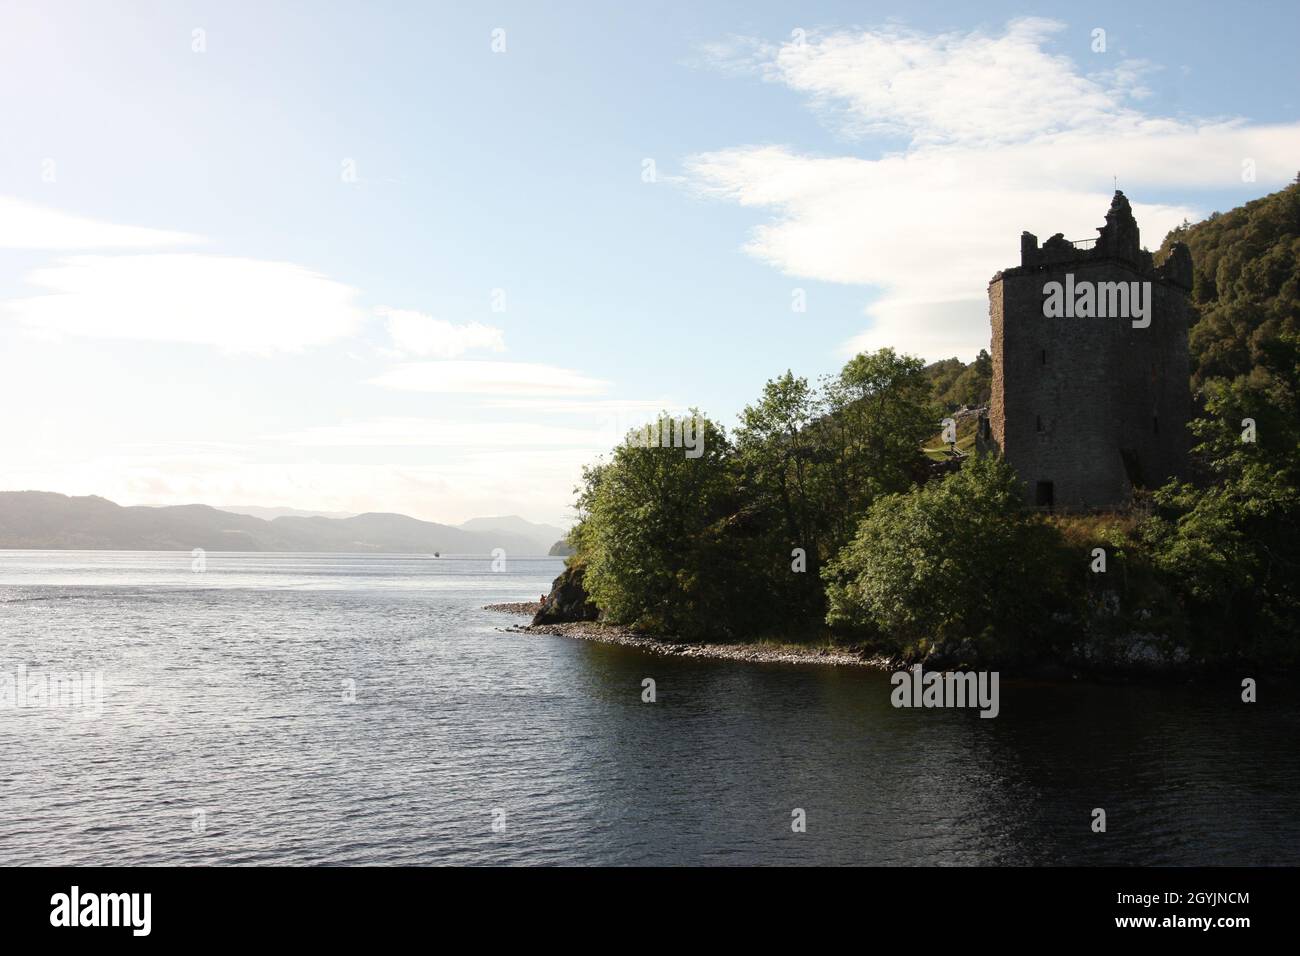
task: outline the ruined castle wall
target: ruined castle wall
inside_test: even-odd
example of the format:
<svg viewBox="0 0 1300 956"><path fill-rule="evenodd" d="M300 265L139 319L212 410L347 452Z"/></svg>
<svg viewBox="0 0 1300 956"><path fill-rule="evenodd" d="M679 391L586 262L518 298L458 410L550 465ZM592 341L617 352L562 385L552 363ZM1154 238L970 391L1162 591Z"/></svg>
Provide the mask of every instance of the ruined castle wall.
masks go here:
<svg viewBox="0 0 1300 956"><path fill-rule="evenodd" d="M1134 480L1151 488L1182 471L1188 443L1186 428L1190 407L1187 386L1189 367L1187 340L1189 309L1183 290L1118 259L1092 259L1007 270L990 284L993 374L990 426L994 442L1025 483L1026 503L1034 504L1038 481L1051 481L1055 506L1065 510L1119 507L1129 499ZM1149 328L1133 328L1131 318L1048 318L1043 315L1044 285L1054 281L1064 283L1067 271L1079 282L1151 282L1152 320Z"/></svg>
<svg viewBox="0 0 1300 956"><path fill-rule="evenodd" d="M1005 446L1006 418L1006 380L1004 356L1005 352L1005 311L1003 285L1000 273L989 285L989 310L992 335L990 349L992 360L990 405L988 415L992 450L996 453L1003 453Z"/></svg>

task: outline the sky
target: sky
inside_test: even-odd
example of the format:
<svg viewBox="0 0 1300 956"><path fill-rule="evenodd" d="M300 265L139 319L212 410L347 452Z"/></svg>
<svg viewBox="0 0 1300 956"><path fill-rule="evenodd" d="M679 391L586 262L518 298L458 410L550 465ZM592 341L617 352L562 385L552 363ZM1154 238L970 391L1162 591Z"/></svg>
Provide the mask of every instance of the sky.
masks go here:
<svg viewBox="0 0 1300 956"><path fill-rule="evenodd" d="M101 495L123 504L261 505L344 512L395 511L445 523L501 513L567 525L581 470L655 410L698 408L729 427L767 381L789 369L812 379L835 372L855 351L890 346L923 358L971 357L988 344L987 279L1018 261L1020 231L1092 238L1117 184L1130 197L1146 246L1155 249L1169 228L1281 188L1300 172L1300 7L1188 3L1142 10L1135 4L610 3L0 3L0 489Z"/></svg>

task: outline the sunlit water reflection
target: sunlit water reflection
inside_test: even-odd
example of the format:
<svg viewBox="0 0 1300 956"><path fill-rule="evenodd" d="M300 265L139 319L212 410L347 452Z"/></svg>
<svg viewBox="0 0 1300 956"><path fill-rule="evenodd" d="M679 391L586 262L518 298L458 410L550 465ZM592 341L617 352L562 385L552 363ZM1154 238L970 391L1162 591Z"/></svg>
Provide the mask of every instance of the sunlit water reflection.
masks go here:
<svg viewBox="0 0 1300 956"><path fill-rule="evenodd" d="M207 571L194 573L189 553L0 552L0 672L103 671L104 707L0 709L0 864L862 863L867 864L1300 863L1300 706L1262 676L1259 704L1240 703L1238 674L1200 686L1109 686L1001 681L1001 715L980 720L975 711L893 709L887 675L868 670L682 660L561 638L506 633L511 617L481 609L486 602L534 600L560 569L559 558L513 559L495 574L488 558L351 555L207 554ZM642 678L656 679L658 702L641 702ZM1107 810L1107 833L1089 830L1094 807ZM792 809L807 811L807 833L791 832Z"/></svg>

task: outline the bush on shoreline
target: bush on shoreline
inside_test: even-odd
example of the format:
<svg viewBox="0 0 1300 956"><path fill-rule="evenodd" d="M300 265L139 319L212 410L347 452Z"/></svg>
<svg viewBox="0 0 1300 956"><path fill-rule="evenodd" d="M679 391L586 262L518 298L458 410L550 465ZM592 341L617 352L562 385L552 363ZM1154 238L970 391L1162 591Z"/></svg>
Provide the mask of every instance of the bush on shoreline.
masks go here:
<svg viewBox="0 0 1300 956"><path fill-rule="evenodd" d="M847 631L872 633L887 640L898 651L917 654L930 646L969 641L973 652L986 659L1042 655L1056 649L1046 643L1061 638L1062 628L1051 617L1070 608L1069 557L1059 530L1023 508L1018 480L1013 470L1001 460L985 456L969 461L960 471L907 492L878 499L861 523L855 538L826 568L825 577L830 606L827 623Z"/></svg>

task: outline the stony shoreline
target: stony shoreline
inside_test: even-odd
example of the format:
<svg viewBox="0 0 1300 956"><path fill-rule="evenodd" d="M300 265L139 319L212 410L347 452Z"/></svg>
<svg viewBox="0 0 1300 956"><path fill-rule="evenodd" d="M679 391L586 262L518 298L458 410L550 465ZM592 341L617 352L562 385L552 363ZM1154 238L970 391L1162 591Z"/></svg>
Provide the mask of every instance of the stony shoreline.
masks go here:
<svg viewBox="0 0 1300 956"><path fill-rule="evenodd" d="M792 644L741 643L727 644L682 642L669 638L637 633L625 627L594 622L572 622L542 625L514 625L504 629L510 633L529 635L544 634L629 647L650 653L668 656L767 663L828 665L892 669L893 665L887 658L865 656L849 650L824 646L804 646ZM538 609L537 601L486 605L484 609L510 613L531 615Z"/></svg>
<svg viewBox="0 0 1300 956"><path fill-rule="evenodd" d="M541 605L540 602L532 601L534 602L522 602L500 603L486 605L482 608L486 610L532 616L538 611Z"/></svg>
<svg viewBox="0 0 1300 956"><path fill-rule="evenodd" d="M893 672L917 662L862 650L827 644L807 645L772 642L694 643L663 636L635 632L625 626L586 621L536 625L518 624L502 628L505 632L523 635L551 635L628 647L656 655L762 663L807 664L870 668ZM1104 682L1181 682L1218 673L1218 669L1199 661L1199 665L1162 660L1142 643L1124 648L1124 653L1096 654L1087 646L1077 658L1063 662L1044 661L1010 668L1023 677L1050 680L1076 680L1082 677ZM539 602L485 604L484 609L532 618L540 607ZM923 662L930 670L949 670L954 664L928 659ZM967 670L978 665L963 665Z"/></svg>

